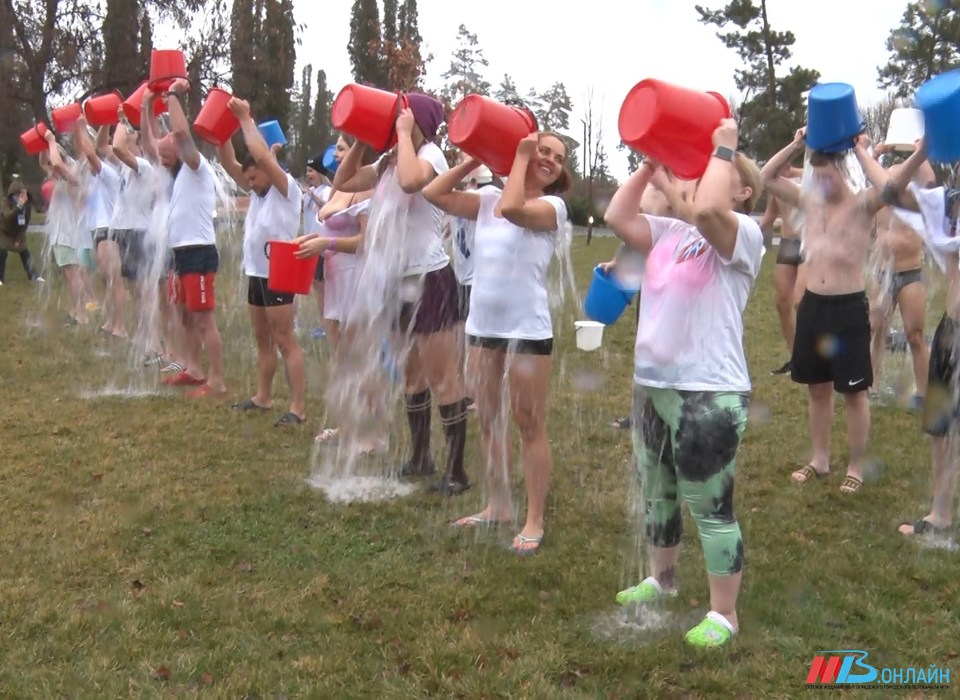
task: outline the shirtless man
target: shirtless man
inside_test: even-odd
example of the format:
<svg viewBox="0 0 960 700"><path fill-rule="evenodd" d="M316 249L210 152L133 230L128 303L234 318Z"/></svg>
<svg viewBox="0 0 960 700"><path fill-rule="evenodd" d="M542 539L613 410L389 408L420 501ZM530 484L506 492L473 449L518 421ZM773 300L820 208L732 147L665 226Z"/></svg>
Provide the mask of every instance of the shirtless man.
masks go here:
<svg viewBox="0 0 960 700"><path fill-rule="evenodd" d="M927 297L922 275L923 241L913 229L888 210L881 210L877 216L877 245L881 263L880 276L871 300L872 362L875 371L879 368L893 312L899 306L905 333L911 350L917 392L911 400L911 409L920 410L925 393L930 355L925 339L924 329ZM878 156L887 151L883 144L878 144L873 153ZM896 165L887 170L891 176L904 165Z"/></svg>
<svg viewBox="0 0 960 700"><path fill-rule="evenodd" d="M775 221L779 217L781 221L780 239L774 274L776 305L781 325L782 332L788 348L788 352L792 352L796 327L796 310L804 290L799 273L803 261L801 232L794 225L795 207L775 197L770 197L766 212L761 222L761 229L765 237L769 237L772 232ZM803 171L795 167L787 166L782 175L798 185ZM783 375L791 372L791 364L789 359L783 366L772 371L772 375Z"/></svg>
<svg viewBox="0 0 960 700"><path fill-rule="evenodd" d="M805 129L800 129L790 144L769 160L761 173L764 186L781 200L803 210L807 279L806 290L798 308L795 340L791 362L791 376L794 382L809 385L809 417L813 454L809 464L793 473L792 478L800 484L828 474L830 470L830 439L834 390L845 397L851 460L841 487L841 492L854 493L862 487L865 455L870 425L870 410L867 392L873 381L870 353L869 305L866 294L863 273L869 251L874 216L884 206L877 187L853 193L840 170L844 154L813 153L810 161L814 174L814 192L803 191L794 183L778 174L804 147ZM870 157L863 148L857 148L857 158Z"/></svg>

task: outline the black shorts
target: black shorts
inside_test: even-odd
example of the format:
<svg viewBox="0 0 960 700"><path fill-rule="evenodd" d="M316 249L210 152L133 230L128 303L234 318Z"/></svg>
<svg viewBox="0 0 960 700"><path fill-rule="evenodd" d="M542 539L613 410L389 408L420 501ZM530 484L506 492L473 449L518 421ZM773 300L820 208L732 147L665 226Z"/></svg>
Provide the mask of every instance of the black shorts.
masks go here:
<svg viewBox="0 0 960 700"><path fill-rule="evenodd" d="M459 310L461 318L465 320L469 314L470 300L472 289L472 285L466 285L458 284Z"/></svg>
<svg viewBox="0 0 960 700"><path fill-rule="evenodd" d="M804 262L803 256L801 252L801 239L797 238L781 238L778 248L776 264L788 265L796 267Z"/></svg>
<svg viewBox="0 0 960 700"><path fill-rule="evenodd" d="M797 309L796 332L791 363L792 367L791 377L794 382L808 385L832 382L837 393L850 394L865 391L874 383L870 351L871 333L869 318L869 304L865 292L839 295L819 295L806 290Z"/></svg>
<svg viewBox="0 0 960 700"><path fill-rule="evenodd" d="M470 346L521 354L548 356L552 355L553 345L553 339L532 340L508 338L479 337L467 334L467 341Z"/></svg>
<svg viewBox="0 0 960 700"><path fill-rule="evenodd" d="M420 299L414 303L405 302L401 305L399 319L400 331L416 334L430 334L451 329L465 319L461 316L458 285L452 266L448 265L441 269L425 274L420 281Z"/></svg>
<svg viewBox="0 0 960 700"><path fill-rule="evenodd" d="M957 421L960 414L960 402L957 395L957 365L956 356L958 336L958 324L952 319L944 315L936 329L931 347L927 387L922 418L922 426L925 432L934 436L942 437L957 427Z"/></svg>
<svg viewBox="0 0 960 700"><path fill-rule="evenodd" d="M121 275L123 279L132 280L138 279L147 265L147 258L145 248L146 231L140 230L117 230L115 235L120 250L121 266Z"/></svg>
<svg viewBox="0 0 960 700"><path fill-rule="evenodd" d="M213 245L196 245L173 248L174 270L178 276L193 274L207 275L217 273L219 268L219 256L217 247Z"/></svg>
<svg viewBox="0 0 960 700"><path fill-rule="evenodd" d="M324 282L324 263L325 257L320 254L318 263L315 270L314 279L315 282Z"/></svg>
<svg viewBox="0 0 960 700"><path fill-rule="evenodd" d="M94 246L94 250L96 250L100 243L109 240L116 240L116 231L106 228L99 228L94 230L92 235Z"/></svg>
<svg viewBox="0 0 960 700"><path fill-rule="evenodd" d="M248 290L247 301L250 306L259 307L277 307L291 304L294 302L295 294L278 293L270 290L268 286L268 278L248 277Z"/></svg>

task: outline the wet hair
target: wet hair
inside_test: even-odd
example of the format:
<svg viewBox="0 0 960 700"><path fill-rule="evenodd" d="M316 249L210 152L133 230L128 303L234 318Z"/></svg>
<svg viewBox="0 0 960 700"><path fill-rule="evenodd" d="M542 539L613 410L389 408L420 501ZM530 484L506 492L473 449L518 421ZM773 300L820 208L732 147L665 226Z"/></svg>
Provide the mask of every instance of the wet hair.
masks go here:
<svg viewBox="0 0 960 700"><path fill-rule="evenodd" d="M259 166L256 160L253 156L248 154L248 155L244 157L241 163L241 168L244 173L250 168Z"/></svg>
<svg viewBox="0 0 960 700"><path fill-rule="evenodd" d="M809 161L814 167L818 167L830 164L838 164L843 161L846 155L846 152L826 153L819 151L812 151L810 155Z"/></svg>
<svg viewBox="0 0 960 700"><path fill-rule="evenodd" d="M734 160L734 165L740 177L742 184L751 189L751 196L743 202L743 210L741 213L749 214L753 212L763 193L763 186L759 168L754 161L738 152Z"/></svg>
<svg viewBox="0 0 960 700"><path fill-rule="evenodd" d="M552 131L540 132L539 137L549 136L558 140L563 144L565 149L564 156L564 162L561 168L560 174L554 182L544 188L544 195L558 195L567 192L571 187L573 183L572 175L566 165L569 156L570 148L567 138L560 134Z"/></svg>

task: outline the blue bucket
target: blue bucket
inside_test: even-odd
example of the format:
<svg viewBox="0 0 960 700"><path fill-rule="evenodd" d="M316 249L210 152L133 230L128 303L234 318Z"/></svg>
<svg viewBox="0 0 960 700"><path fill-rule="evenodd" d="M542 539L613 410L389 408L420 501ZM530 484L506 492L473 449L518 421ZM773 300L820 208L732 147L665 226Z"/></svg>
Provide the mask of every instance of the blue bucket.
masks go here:
<svg viewBox="0 0 960 700"><path fill-rule="evenodd" d="M593 280L584 301L584 311L587 317L595 321L608 325L615 323L632 300L638 290L632 290L624 289L599 266L594 271Z"/></svg>
<svg viewBox="0 0 960 700"><path fill-rule="evenodd" d="M846 83L826 83L814 85L808 96L808 108L806 144L811 149L826 153L834 153L852 149L855 143L855 138L864 131L864 123L857 104L854 88Z"/></svg>
<svg viewBox="0 0 960 700"><path fill-rule="evenodd" d="M284 147L287 143L287 140L278 121L272 120L258 124L258 128L269 148L277 144Z"/></svg>
<svg viewBox="0 0 960 700"><path fill-rule="evenodd" d="M339 163L335 158L336 149L336 145L332 143L324 152L322 158L322 167L330 173L336 173Z"/></svg>
<svg viewBox="0 0 960 700"><path fill-rule="evenodd" d="M923 112L925 129L925 146L930 161L941 163L950 163L960 160L960 87L960 70L955 70L936 76L919 87L915 95L916 106Z"/></svg>

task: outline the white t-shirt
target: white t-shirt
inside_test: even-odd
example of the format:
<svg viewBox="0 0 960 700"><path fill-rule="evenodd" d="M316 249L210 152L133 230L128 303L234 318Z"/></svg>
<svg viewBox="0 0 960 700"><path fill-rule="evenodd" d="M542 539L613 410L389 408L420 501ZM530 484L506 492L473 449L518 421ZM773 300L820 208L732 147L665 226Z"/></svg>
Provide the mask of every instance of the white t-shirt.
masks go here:
<svg viewBox="0 0 960 700"><path fill-rule="evenodd" d="M764 250L762 233L757 223L747 215L736 214L740 224L731 260L725 260L702 236L695 226L675 219L647 216L653 239L653 247L648 256L640 301L640 317L635 350L635 383L639 385L688 391L747 392L751 387L743 346L743 312L760 268Z"/></svg>
<svg viewBox="0 0 960 700"><path fill-rule="evenodd" d="M120 167L120 187L113 219L112 228L119 230L146 230L149 224L155 196L155 172L153 166L145 159L136 157L137 171L124 164Z"/></svg>
<svg viewBox="0 0 960 700"><path fill-rule="evenodd" d="M320 232L321 224L317 219L317 215L320 208L308 192L304 192L302 200L303 204L303 230L304 234L311 234ZM321 185L309 189L323 202L327 202L331 196L332 190L329 186Z"/></svg>
<svg viewBox="0 0 960 700"><path fill-rule="evenodd" d="M404 196L409 198L409 209L407 215L407 228L404 243L405 267L403 276L421 275L445 268L449 263L450 259L444 248L443 239L443 227L444 213L425 199L422 192ZM418 158L429 163L437 176L450 169L440 148L432 142L425 142L420 148L417 154ZM395 196L388 196L382 189L394 178L388 177L397 166L393 164L386 168L374 195L381 205L380 211L383 216L390 216L389 205L395 200Z"/></svg>
<svg viewBox="0 0 960 700"><path fill-rule="evenodd" d="M216 245L216 239L213 216L216 205L215 180L213 170L206 158L201 155L198 168L194 171L186 163L182 163L173 184L169 207L169 235L168 240L170 248L176 248L199 245Z"/></svg>
<svg viewBox="0 0 960 700"><path fill-rule="evenodd" d="M92 173L88 164L84 160L81 166L81 174L80 178L82 190L86 193L86 197L84 211L85 228L91 229L95 229L99 218L99 214L102 204L101 183L99 178Z"/></svg>
<svg viewBox="0 0 960 700"><path fill-rule="evenodd" d="M476 221L455 217L450 217L452 245L452 257L454 270L458 281L461 285L468 286L472 284L474 272L474 264L473 253L475 237ZM481 194L485 192L502 193L499 189L491 185L487 185L471 191L476 194Z"/></svg>
<svg viewBox="0 0 960 700"><path fill-rule="evenodd" d="M104 160L101 164L100 172L96 176L100 199L96 214L94 229L110 228L113 224L114 216L120 185L120 177L116 167Z"/></svg>
<svg viewBox="0 0 960 700"><path fill-rule="evenodd" d="M249 205L244 224L243 259L244 273L250 277L269 278L269 261L266 251L268 240L281 240L290 241L297 237L300 225L301 201L301 193L293 177L287 174L287 194L285 198L275 186L271 186L266 195L261 197L254 192L250 192Z"/></svg>
<svg viewBox="0 0 960 700"><path fill-rule="evenodd" d="M481 201L476 226L473 252L474 271L469 313L465 329L467 334L478 337L543 340L553 337L549 300L546 277L558 240L557 234L566 222L567 213L564 201L556 196L540 197L556 209L556 228L549 232L537 232L522 228L495 214L495 209L501 198L501 193L494 188L478 193Z"/></svg>

